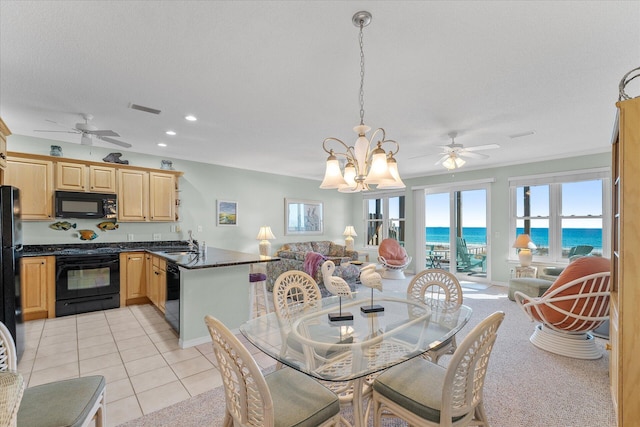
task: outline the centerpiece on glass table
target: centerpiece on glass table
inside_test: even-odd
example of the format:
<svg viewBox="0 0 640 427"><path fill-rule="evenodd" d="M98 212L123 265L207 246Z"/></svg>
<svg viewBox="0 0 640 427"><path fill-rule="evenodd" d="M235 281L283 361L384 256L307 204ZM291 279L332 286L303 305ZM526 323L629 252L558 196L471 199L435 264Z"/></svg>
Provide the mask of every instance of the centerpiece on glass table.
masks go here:
<svg viewBox="0 0 640 427"><path fill-rule="evenodd" d="M353 314L349 312L342 313L341 300L343 296L353 298L350 287L345 280L340 277L334 276L332 275L335 270L335 265L333 261L327 260L321 266L321 270L323 278L323 282L328 291L339 297L339 313L329 313L328 316L330 321L336 321L353 320Z"/></svg>
<svg viewBox="0 0 640 427"><path fill-rule="evenodd" d="M369 264L361 269L360 278L361 283L365 286L371 288L371 302L369 306L363 306L360 308L363 313L369 313L385 311L383 306L374 304L373 293L374 289L383 290L382 279L380 274L375 271L376 265L374 264Z"/></svg>

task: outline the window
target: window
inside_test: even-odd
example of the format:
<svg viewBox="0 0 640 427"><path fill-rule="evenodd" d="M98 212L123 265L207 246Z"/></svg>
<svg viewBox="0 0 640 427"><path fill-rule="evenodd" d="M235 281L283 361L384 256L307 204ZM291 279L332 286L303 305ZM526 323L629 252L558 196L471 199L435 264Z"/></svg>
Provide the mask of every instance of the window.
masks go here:
<svg viewBox="0 0 640 427"><path fill-rule="evenodd" d="M571 254L579 247L591 247L591 254L599 255L608 254L609 217L609 171L595 170L554 176L525 177L510 179L512 219L510 241L514 242L518 234L529 234L537 248L534 252L534 262L566 262ZM518 259L515 248L509 258Z"/></svg>
<svg viewBox="0 0 640 427"><path fill-rule="evenodd" d="M405 195L394 195L373 197L371 198L364 198L364 206L367 235L366 244L369 246L377 246L385 238L394 238L404 246L405 234Z"/></svg>

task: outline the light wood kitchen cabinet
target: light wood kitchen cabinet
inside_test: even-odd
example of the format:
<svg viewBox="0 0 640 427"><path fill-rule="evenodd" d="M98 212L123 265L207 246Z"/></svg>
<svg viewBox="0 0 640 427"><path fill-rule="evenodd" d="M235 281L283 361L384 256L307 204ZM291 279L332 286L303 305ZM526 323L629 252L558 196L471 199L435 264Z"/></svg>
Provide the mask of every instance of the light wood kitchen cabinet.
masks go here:
<svg viewBox="0 0 640 427"><path fill-rule="evenodd" d="M112 167L93 165L88 166L82 163L55 161L56 168L55 181L55 189L69 191L105 193L116 193L116 169Z"/></svg>
<svg viewBox="0 0 640 427"><path fill-rule="evenodd" d="M89 167L89 173L90 191L100 193L116 193L117 189L116 182L116 172L115 168L103 166L91 165Z"/></svg>
<svg viewBox="0 0 640 427"><path fill-rule="evenodd" d="M123 222L130 221L175 221L175 176L171 174L131 170L118 170L118 219Z"/></svg>
<svg viewBox="0 0 640 427"><path fill-rule="evenodd" d="M7 143L6 139L11 133L4 121L0 117L0 169L6 168L7 164ZM0 184L2 184L2 180L0 180Z"/></svg>
<svg viewBox="0 0 640 427"><path fill-rule="evenodd" d="M152 270L150 281L149 298L154 305L159 308L161 312L165 313L166 287L166 261L163 257L151 256Z"/></svg>
<svg viewBox="0 0 640 427"><path fill-rule="evenodd" d="M640 395L640 364L637 360L640 349L640 340L637 335L640 330L640 311L638 307L640 300L640 288L637 283L640 272L640 263L637 258L640 247L640 224L636 218L640 209L640 194L636 185L640 179L640 119L640 97L617 102L618 116L615 128L612 149L612 253L610 323L610 371L612 399L616 413L618 426L628 426L637 425L640 418L640 407L637 400Z"/></svg>
<svg viewBox="0 0 640 427"><path fill-rule="evenodd" d="M120 254L120 303L121 307L128 305L147 303L149 300L147 294L147 283L148 279L147 268L147 261L150 256L144 252L124 252Z"/></svg>
<svg viewBox="0 0 640 427"><path fill-rule="evenodd" d="M55 186L56 190L85 192L87 188L86 183L86 166L82 164L57 161L56 163Z"/></svg>
<svg viewBox="0 0 640 427"><path fill-rule="evenodd" d="M12 156L7 159L7 167L5 171L4 182L5 185L11 185L20 189L22 220L50 220L54 217L53 212L53 161L18 157Z"/></svg>
<svg viewBox="0 0 640 427"><path fill-rule="evenodd" d="M127 170L119 169L117 173L118 177L118 220L123 222L128 221L147 221L149 205L148 203L149 185L149 173L145 171L135 170Z"/></svg>
<svg viewBox="0 0 640 427"><path fill-rule="evenodd" d="M176 221L175 208L175 175L152 172L149 175L149 215L151 221Z"/></svg>
<svg viewBox="0 0 640 427"><path fill-rule="evenodd" d="M55 256L43 256L41 257L23 257L21 260L21 300L22 304L23 320L27 321L30 320L55 317Z"/></svg>

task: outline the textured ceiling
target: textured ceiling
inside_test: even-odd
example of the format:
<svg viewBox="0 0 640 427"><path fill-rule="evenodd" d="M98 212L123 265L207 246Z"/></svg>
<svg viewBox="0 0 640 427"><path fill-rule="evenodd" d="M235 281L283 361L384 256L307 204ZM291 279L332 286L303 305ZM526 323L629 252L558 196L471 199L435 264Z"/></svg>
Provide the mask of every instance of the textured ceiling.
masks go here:
<svg viewBox="0 0 640 427"><path fill-rule="evenodd" d="M495 1L408 1L209 1L50 1L0 1L0 114L15 134L80 143L80 134L33 132L37 129L65 130L81 120L80 112L93 114L93 126L118 131L121 140L133 143L132 151L321 180L326 156L321 147L323 139L332 135L352 144L356 138L351 128L359 123L359 69L358 30L350 21L356 10L370 10L374 19L364 32L365 65L365 123L373 128L384 127L388 137L401 143L397 159L402 177L420 176L444 171L435 164L451 130L460 133L456 141L468 147L496 143L502 148L488 151L489 159L467 159L466 169L609 151L620 77L640 64L640 1ZM158 116L128 108L133 103L162 110ZM199 117L194 124L182 119L187 112ZM535 134L514 139L509 136L531 131ZM178 132L175 137L164 135L169 128ZM637 84L628 91L640 96ZM97 140L96 144L125 150Z"/></svg>

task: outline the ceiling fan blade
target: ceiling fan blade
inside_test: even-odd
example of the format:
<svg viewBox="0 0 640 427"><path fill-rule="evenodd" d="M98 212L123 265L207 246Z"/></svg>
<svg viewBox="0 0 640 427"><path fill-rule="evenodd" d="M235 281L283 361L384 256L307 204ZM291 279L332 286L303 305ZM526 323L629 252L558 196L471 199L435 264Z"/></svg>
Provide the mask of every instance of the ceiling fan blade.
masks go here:
<svg viewBox="0 0 640 427"><path fill-rule="evenodd" d="M80 133L80 132L68 130L67 131L59 130L34 130L34 132L50 132L63 133L67 133L76 134Z"/></svg>
<svg viewBox="0 0 640 427"><path fill-rule="evenodd" d="M123 141L119 141L111 138L98 135L97 138L106 142L112 143L116 145L118 145L122 147L128 148L132 147L132 145L128 143Z"/></svg>
<svg viewBox="0 0 640 427"><path fill-rule="evenodd" d="M473 158L484 159L489 158L489 156L484 154L472 152L469 152L468 150L464 150L458 153L458 155L462 157L468 157Z"/></svg>
<svg viewBox="0 0 640 427"><path fill-rule="evenodd" d="M451 156L448 154L447 154L445 155L438 160L435 164L436 165L438 165L442 163L448 158Z"/></svg>
<svg viewBox="0 0 640 427"><path fill-rule="evenodd" d="M111 130L86 130L85 133L86 133L102 137L118 137L121 136L117 133Z"/></svg>
<svg viewBox="0 0 640 427"><path fill-rule="evenodd" d="M467 151L476 151L492 149L496 149L500 148L500 146L496 144L486 144L488 145L483 145L472 147L465 147L464 150Z"/></svg>

